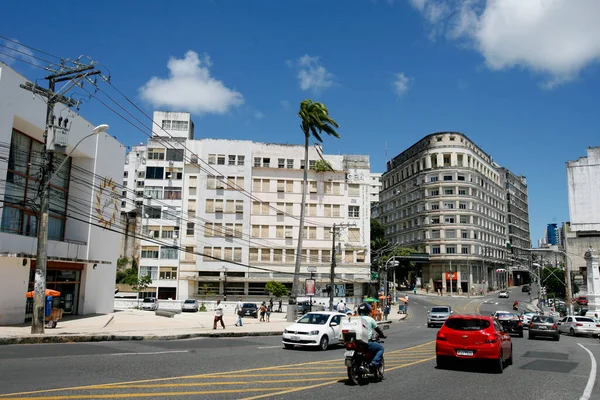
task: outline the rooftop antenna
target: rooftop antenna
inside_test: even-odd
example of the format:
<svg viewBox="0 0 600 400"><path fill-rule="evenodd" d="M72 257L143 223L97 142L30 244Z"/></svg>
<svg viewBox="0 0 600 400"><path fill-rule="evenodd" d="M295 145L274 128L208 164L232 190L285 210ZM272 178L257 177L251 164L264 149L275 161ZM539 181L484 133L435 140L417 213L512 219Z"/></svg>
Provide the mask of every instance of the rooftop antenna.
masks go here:
<svg viewBox="0 0 600 400"><path fill-rule="evenodd" d="M388 159L387 146L387 141L385 141L384 144L385 150L385 154L386 166L386 168L389 161Z"/></svg>

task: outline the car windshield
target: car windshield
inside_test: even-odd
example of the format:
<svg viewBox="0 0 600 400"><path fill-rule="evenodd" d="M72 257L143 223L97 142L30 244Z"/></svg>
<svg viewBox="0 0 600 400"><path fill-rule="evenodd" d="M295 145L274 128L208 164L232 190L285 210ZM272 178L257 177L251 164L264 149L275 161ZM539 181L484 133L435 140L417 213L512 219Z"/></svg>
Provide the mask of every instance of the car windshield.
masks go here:
<svg viewBox="0 0 600 400"><path fill-rule="evenodd" d="M448 308L444 307L433 307L431 311L432 312L437 313L435 312L441 313L445 313L449 312Z"/></svg>
<svg viewBox="0 0 600 400"><path fill-rule="evenodd" d="M594 320L593 319L586 317L577 317L576 320L578 322L592 322L593 324Z"/></svg>
<svg viewBox="0 0 600 400"><path fill-rule="evenodd" d="M449 328L455 330L460 330L464 331L471 330L480 330L488 328L490 326L490 322L487 320L471 318L472 319L451 318L446 321L445 325Z"/></svg>
<svg viewBox="0 0 600 400"><path fill-rule="evenodd" d="M534 316L531 321L534 322L545 323L549 323L554 324L555 322L554 318L546 316Z"/></svg>
<svg viewBox="0 0 600 400"><path fill-rule="evenodd" d="M191 299L185 300L184 304L185 303L188 304L192 304L196 302L194 301L196 300Z"/></svg>
<svg viewBox="0 0 600 400"><path fill-rule="evenodd" d="M243 306L245 308L255 308L257 307L256 304L248 303L244 303Z"/></svg>
<svg viewBox="0 0 600 400"><path fill-rule="evenodd" d="M325 314L320 314L310 313L305 315L296 322L302 324L307 324L322 325L326 324L329 317L329 315Z"/></svg>
<svg viewBox="0 0 600 400"><path fill-rule="evenodd" d="M498 319L514 319L519 317L515 314L505 313L498 313L497 316Z"/></svg>
<svg viewBox="0 0 600 400"><path fill-rule="evenodd" d="M154 299L152 298L146 298L142 301L145 303L150 303L154 302Z"/></svg>

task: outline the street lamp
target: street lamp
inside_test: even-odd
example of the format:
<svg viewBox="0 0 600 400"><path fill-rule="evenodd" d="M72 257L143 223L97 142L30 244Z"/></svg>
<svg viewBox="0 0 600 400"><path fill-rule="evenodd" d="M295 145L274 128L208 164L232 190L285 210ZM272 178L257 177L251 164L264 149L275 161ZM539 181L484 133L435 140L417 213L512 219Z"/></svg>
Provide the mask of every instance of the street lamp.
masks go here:
<svg viewBox="0 0 600 400"><path fill-rule="evenodd" d="M31 330L31 334L44 334L44 330L46 279L47 271L47 248L48 232L49 210L50 182L54 179L78 146L86 139L90 137L106 131L110 126L103 124L94 128L92 132L78 141L71 151L70 151L54 173L48 178L46 178L50 168L43 171L43 175L41 180L42 184L40 192L40 198L39 225L37 239L36 268L34 282L34 297L33 314ZM47 151L45 151L48 158Z"/></svg>
<svg viewBox="0 0 600 400"><path fill-rule="evenodd" d="M388 265L393 259L393 265L394 267L399 265L399 262L395 260L395 258L400 256L392 256L386 261L385 268L385 276L384 283L385 281L384 292L384 296L388 290L388 285L387 278L388 274L387 272L389 267ZM394 276L393 280L394 290L394 302L396 298L396 290L395 273L395 269L394 271Z"/></svg>
<svg viewBox="0 0 600 400"><path fill-rule="evenodd" d="M557 249L549 249L551 248L545 249L535 249L533 248L529 251L536 252L546 252L559 253L565 256L566 262L565 261L566 289L566 293L567 297L566 302L568 309L569 315L573 315L573 306L572 301L573 297L571 281L571 265L572 261L569 255L564 251Z"/></svg>

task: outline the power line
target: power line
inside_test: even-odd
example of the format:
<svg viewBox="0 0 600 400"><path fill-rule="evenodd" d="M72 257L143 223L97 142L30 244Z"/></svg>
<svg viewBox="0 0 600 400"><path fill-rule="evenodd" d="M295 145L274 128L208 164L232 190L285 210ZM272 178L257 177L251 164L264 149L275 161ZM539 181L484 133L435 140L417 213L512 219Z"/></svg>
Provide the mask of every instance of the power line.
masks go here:
<svg viewBox="0 0 600 400"><path fill-rule="evenodd" d="M25 44L10 38L0 35L0 39L2 39L6 41L11 42L24 47L43 54L56 58L60 60L65 60L62 58L42 50L40 50L31 46Z"/></svg>

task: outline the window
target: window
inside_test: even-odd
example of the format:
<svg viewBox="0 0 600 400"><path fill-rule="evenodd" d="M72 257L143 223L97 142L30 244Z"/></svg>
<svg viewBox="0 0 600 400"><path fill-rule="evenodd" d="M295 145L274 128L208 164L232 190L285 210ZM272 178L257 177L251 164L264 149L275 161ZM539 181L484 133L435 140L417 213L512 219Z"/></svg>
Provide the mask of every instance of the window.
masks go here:
<svg viewBox="0 0 600 400"><path fill-rule="evenodd" d="M457 178L458 181L465 181L465 176L463 175L458 175Z"/></svg>
<svg viewBox="0 0 600 400"><path fill-rule="evenodd" d="M454 224L455 222L455 218L453 217L445 217L444 222L450 224Z"/></svg>
<svg viewBox="0 0 600 400"><path fill-rule="evenodd" d="M269 192L270 190L270 180L268 179L253 179L253 185L252 190L255 192Z"/></svg>
<svg viewBox="0 0 600 400"><path fill-rule="evenodd" d="M150 148L149 147L147 156L148 160L164 160L165 158L165 149L163 148Z"/></svg>
<svg viewBox="0 0 600 400"><path fill-rule="evenodd" d="M465 188L460 188L459 186L458 190L458 194L461 195L467 195L467 189Z"/></svg>
<svg viewBox="0 0 600 400"><path fill-rule="evenodd" d="M261 254L260 261L265 262L270 262L270 249L266 248L262 248L261 250Z"/></svg>
<svg viewBox="0 0 600 400"><path fill-rule="evenodd" d="M444 195L452 195L454 194L454 190L452 189L444 189Z"/></svg>
<svg viewBox="0 0 600 400"><path fill-rule="evenodd" d="M432 230L431 233L431 239L439 239L441 237L440 234L440 230Z"/></svg>
<svg viewBox="0 0 600 400"><path fill-rule="evenodd" d="M340 193L340 183L338 182L325 182L324 185L324 193L327 194L339 195Z"/></svg>
<svg viewBox="0 0 600 400"><path fill-rule="evenodd" d="M285 159L283 158L278 158L278 168L285 168Z"/></svg>
<svg viewBox="0 0 600 400"><path fill-rule="evenodd" d="M348 196L355 197L359 196L360 194L360 185L356 184L348 184Z"/></svg>
<svg viewBox="0 0 600 400"><path fill-rule="evenodd" d="M354 206L350 205L349 207L348 205L348 217L351 218L359 218L360 216L360 206Z"/></svg>
<svg viewBox="0 0 600 400"><path fill-rule="evenodd" d="M273 249L273 261L276 262L282 262L283 260L283 250L281 249Z"/></svg>
<svg viewBox="0 0 600 400"><path fill-rule="evenodd" d="M228 158L228 164L229 166L233 166L236 165L236 156L234 155L229 155Z"/></svg>
<svg viewBox="0 0 600 400"><path fill-rule="evenodd" d="M439 204L440 203L433 203L430 205L430 209L433 210L438 210L440 209Z"/></svg>
<svg viewBox="0 0 600 400"><path fill-rule="evenodd" d="M171 123L171 129L173 130L177 130L184 131L188 130L188 121L179 121L173 120Z"/></svg>
<svg viewBox="0 0 600 400"><path fill-rule="evenodd" d="M450 175L444 175L443 178L444 181L452 181L453 179L454 178Z"/></svg>
<svg viewBox="0 0 600 400"><path fill-rule="evenodd" d="M349 228L348 231L348 241L351 242L360 242L360 229L358 228Z"/></svg>
<svg viewBox="0 0 600 400"><path fill-rule="evenodd" d="M446 230L445 233L445 238L451 239L455 239L457 237L456 232L456 230Z"/></svg>
<svg viewBox="0 0 600 400"><path fill-rule="evenodd" d="M466 216L461 215L460 218L460 222L461 224L465 224L469 223L469 218L470 217Z"/></svg>
<svg viewBox="0 0 600 400"><path fill-rule="evenodd" d="M454 202L444 202L444 209L454 209L455 205Z"/></svg>
<svg viewBox="0 0 600 400"><path fill-rule="evenodd" d="M164 239L173 239L174 237L174 231L173 227L164 226L162 229L161 237Z"/></svg>
<svg viewBox="0 0 600 400"><path fill-rule="evenodd" d="M153 199L162 199L163 193L163 189L162 187L150 186L146 186L144 189L144 195Z"/></svg>
<svg viewBox="0 0 600 400"><path fill-rule="evenodd" d="M144 215L145 218L150 219L161 219L161 214L162 212L161 207L157 207L147 206L144 211L146 215Z"/></svg>
<svg viewBox="0 0 600 400"><path fill-rule="evenodd" d="M293 169L294 167L294 160L292 159L287 159L287 168L289 169Z"/></svg>
<svg viewBox="0 0 600 400"><path fill-rule="evenodd" d="M439 224L440 222L440 218L438 217L432 217L431 220L431 224Z"/></svg>
<svg viewBox="0 0 600 400"><path fill-rule="evenodd" d="M244 166L245 164L245 156L243 155L238 155L237 158L237 165L240 166Z"/></svg>
<svg viewBox="0 0 600 400"><path fill-rule="evenodd" d="M209 154L208 157L208 164L212 165L216 164L216 154Z"/></svg>
<svg viewBox="0 0 600 400"><path fill-rule="evenodd" d="M260 157L254 157L254 167L261 167L261 161L262 161Z"/></svg>
<svg viewBox="0 0 600 400"><path fill-rule="evenodd" d="M165 173L165 179L174 180L181 180L183 175L182 170L182 168L166 168Z"/></svg>
<svg viewBox="0 0 600 400"><path fill-rule="evenodd" d="M205 211L207 213L213 213L214 211L214 200L212 199L208 199L206 200Z"/></svg>
<svg viewBox="0 0 600 400"><path fill-rule="evenodd" d="M163 179L164 177L164 167L147 167L146 170L146 178L149 179Z"/></svg>
<svg viewBox="0 0 600 400"><path fill-rule="evenodd" d="M189 195L192 196L196 196L197 194L197 188L195 187L189 187Z"/></svg>
<svg viewBox="0 0 600 400"><path fill-rule="evenodd" d="M437 176L433 176L431 177L430 178L430 182L436 182L438 181L438 177Z"/></svg>
<svg viewBox="0 0 600 400"><path fill-rule="evenodd" d="M467 203L463 202L460 202L459 205L459 209L466 210L467 208Z"/></svg>
<svg viewBox="0 0 600 400"><path fill-rule="evenodd" d="M162 120L162 129L171 129L171 120Z"/></svg>
<svg viewBox="0 0 600 400"><path fill-rule="evenodd" d="M225 165L225 155L219 154L217 157L217 165Z"/></svg>
<svg viewBox="0 0 600 400"><path fill-rule="evenodd" d="M469 248L465 246L461 246L461 254L469 254Z"/></svg>
<svg viewBox="0 0 600 400"><path fill-rule="evenodd" d="M430 190L429 193L430 196L438 196L439 194L439 190L435 189L436 190Z"/></svg>
<svg viewBox="0 0 600 400"><path fill-rule="evenodd" d="M141 258L159 259L159 247L157 246L142 246L141 254Z"/></svg>
<svg viewBox="0 0 600 400"><path fill-rule="evenodd" d="M191 222L188 222L187 224L186 235L189 236L194 236L195 232L195 223Z"/></svg>
<svg viewBox="0 0 600 400"><path fill-rule="evenodd" d="M314 170L316 165L316 161L314 160L309 160L309 169Z"/></svg>
<svg viewBox="0 0 600 400"><path fill-rule="evenodd" d="M265 168L270 168L270 158L263 158L262 161L262 166Z"/></svg>
<svg viewBox="0 0 600 400"><path fill-rule="evenodd" d="M158 267L156 266L140 266L140 276L149 276L152 281L154 281L158 279Z"/></svg>
<svg viewBox="0 0 600 400"><path fill-rule="evenodd" d="M184 150L182 149L166 149L166 160L169 161L177 161L179 162L184 160Z"/></svg>
<svg viewBox="0 0 600 400"><path fill-rule="evenodd" d="M432 249L432 254L441 254L441 251L440 246L433 246Z"/></svg>
<svg viewBox="0 0 600 400"><path fill-rule="evenodd" d="M449 254L456 254L456 247L454 246L446 246L446 253Z"/></svg>
<svg viewBox="0 0 600 400"><path fill-rule="evenodd" d="M173 200L181 200L182 190L182 188L168 187L167 186L164 190L164 199Z"/></svg>
<svg viewBox="0 0 600 400"><path fill-rule="evenodd" d="M168 280L178 279L177 278L177 267L160 267L159 271L159 279Z"/></svg>
<svg viewBox="0 0 600 400"><path fill-rule="evenodd" d="M470 238L469 237L469 232L466 230L462 230L461 233L461 238L466 239Z"/></svg>

